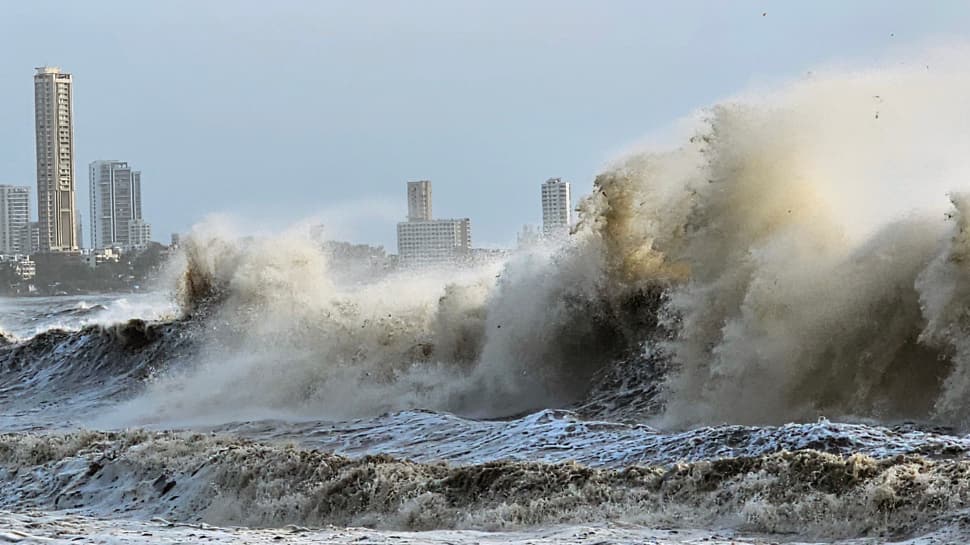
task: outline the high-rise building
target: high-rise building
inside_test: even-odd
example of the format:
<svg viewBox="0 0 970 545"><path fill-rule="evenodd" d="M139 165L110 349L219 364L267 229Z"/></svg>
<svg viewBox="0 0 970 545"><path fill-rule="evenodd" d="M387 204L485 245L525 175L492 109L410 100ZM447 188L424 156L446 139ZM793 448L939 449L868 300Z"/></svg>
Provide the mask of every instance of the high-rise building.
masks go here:
<svg viewBox="0 0 970 545"><path fill-rule="evenodd" d="M21 240L21 232L29 221L29 188L21 186L0 185L0 254L12 255L26 253L22 247Z"/></svg>
<svg viewBox="0 0 970 545"><path fill-rule="evenodd" d="M32 255L40 251L40 231L38 222L28 222L20 229L19 233L20 253L28 255Z"/></svg>
<svg viewBox="0 0 970 545"><path fill-rule="evenodd" d="M128 222L128 248L136 248L141 249L146 248L151 239L151 228L149 224L140 219L135 219Z"/></svg>
<svg viewBox="0 0 970 545"><path fill-rule="evenodd" d="M432 218L431 181L408 182L408 221L397 223L397 233L398 255L403 264L437 263L451 261L470 255L471 249L471 227L469 218L436 220Z"/></svg>
<svg viewBox="0 0 970 545"><path fill-rule="evenodd" d="M408 182L408 221L420 221L432 219L432 199L431 182L427 180Z"/></svg>
<svg viewBox="0 0 970 545"><path fill-rule="evenodd" d="M146 232L150 234L150 228L142 219L141 186L141 173L132 169L127 162L112 160L93 161L89 166L91 247L97 249L116 247L128 248L133 247L142 247L146 243L143 239ZM131 228L132 224L136 224L136 229ZM132 233L136 233L136 237L132 239Z"/></svg>
<svg viewBox="0 0 970 545"><path fill-rule="evenodd" d="M38 218L40 237L40 252L76 251L78 247L75 225L75 166L74 149L72 77L55 67L38 67L34 78Z"/></svg>
<svg viewBox="0 0 970 545"><path fill-rule="evenodd" d="M568 234L571 223L571 203L570 184L559 178L551 178L542 184L541 190L542 202L543 236L559 236Z"/></svg>
<svg viewBox="0 0 970 545"><path fill-rule="evenodd" d="M397 224L398 254L402 262L411 264L418 263L432 263L452 261L469 254L471 250L471 227L469 218L455 219L426 220L402 222Z"/></svg>

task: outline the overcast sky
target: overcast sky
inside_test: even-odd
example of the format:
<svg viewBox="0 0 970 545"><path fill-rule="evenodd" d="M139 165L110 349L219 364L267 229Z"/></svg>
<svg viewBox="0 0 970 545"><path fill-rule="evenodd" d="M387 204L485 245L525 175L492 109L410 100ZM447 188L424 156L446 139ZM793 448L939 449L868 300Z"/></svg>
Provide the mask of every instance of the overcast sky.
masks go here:
<svg viewBox="0 0 970 545"><path fill-rule="evenodd" d="M214 213L232 215L249 229L276 229L311 216L332 227L336 237L394 247L394 223L406 216L405 181L432 179L436 217L471 217L475 245L511 244L520 225L540 221L539 184L550 176L573 181L575 196L585 193L603 163L638 139L714 101L752 86L797 77L821 64L874 62L929 41L963 40L970 27L970 2L809 1L799 2L495 1L336 2L283 0L99 1L0 0L0 183L35 186L32 78L34 66L55 65L74 75L78 198L88 244L88 162L100 159L125 159L142 172L145 215L160 242Z"/></svg>

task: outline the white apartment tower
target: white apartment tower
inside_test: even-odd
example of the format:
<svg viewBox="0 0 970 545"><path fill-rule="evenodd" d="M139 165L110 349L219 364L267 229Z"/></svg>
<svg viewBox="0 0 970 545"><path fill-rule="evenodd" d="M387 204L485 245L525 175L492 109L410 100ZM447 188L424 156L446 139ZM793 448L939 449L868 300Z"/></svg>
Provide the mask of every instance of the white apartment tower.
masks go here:
<svg viewBox="0 0 970 545"><path fill-rule="evenodd" d="M150 237L150 227L142 220L141 173L131 168L127 162L114 160L99 160L89 164L91 246L94 250L115 247L130 248L144 246L146 232Z"/></svg>
<svg viewBox="0 0 970 545"><path fill-rule="evenodd" d="M471 227L469 218L453 219L440 219L436 220L432 218L431 181L408 182L408 220L397 224L397 234L398 256L402 262L409 265L438 263L454 261L470 254L471 250Z"/></svg>
<svg viewBox="0 0 970 545"><path fill-rule="evenodd" d="M128 240L129 248L134 248L141 249L146 248L151 240L151 228L149 224L140 219L136 219L129 222Z"/></svg>
<svg viewBox="0 0 970 545"><path fill-rule="evenodd" d="M424 221L432 219L432 199L431 182L427 180L408 182L408 221Z"/></svg>
<svg viewBox="0 0 970 545"><path fill-rule="evenodd" d="M559 178L549 178L541 187L542 204L543 236L560 236L568 234L571 223L571 203L570 184Z"/></svg>
<svg viewBox="0 0 970 545"><path fill-rule="evenodd" d="M29 221L29 188L20 186L0 185L0 254L11 255L28 253L22 244L22 233Z"/></svg>
<svg viewBox="0 0 970 545"><path fill-rule="evenodd" d="M75 164L74 149L72 77L55 67L39 67L34 77L38 219L40 234L40 252L77 251L78 247L75 226Z"/></svg>

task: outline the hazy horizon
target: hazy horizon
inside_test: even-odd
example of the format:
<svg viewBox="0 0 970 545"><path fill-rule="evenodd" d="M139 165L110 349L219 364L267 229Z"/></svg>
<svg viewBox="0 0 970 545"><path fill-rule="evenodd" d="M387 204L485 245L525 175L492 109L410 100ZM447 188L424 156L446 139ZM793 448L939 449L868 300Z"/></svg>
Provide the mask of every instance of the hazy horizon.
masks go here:
<svg viewBox="0 0 970 545"><path fill-rule="evenodd" d="M521 225L539 223L539 185L550 176L572 181L574 200L586 193L602 164L647 135L716 100L754 86L795 78L828 63L873 64L931 42L946 42L970 23L970 4L939 2L928 8L914 2L824 2L795 6L768 2L659 4L655 3L505 2L341 3L173 2L145 4L98 1L10 3L0 26L0 117L0 183L29 186L35 198L32 74L35 66L54 65L74 75L78 205L84 220L84 246L89 245L87 164L97 159L123 159L143 173L145 219L153 225L153 239L164 242L212 214L231 216L249 230L274 229L313 217L331 227L334 238L382 245L394 252L394 224L406 216L405 181L432 179L436 217L471 217L475 246L511 245Z"/></svg>

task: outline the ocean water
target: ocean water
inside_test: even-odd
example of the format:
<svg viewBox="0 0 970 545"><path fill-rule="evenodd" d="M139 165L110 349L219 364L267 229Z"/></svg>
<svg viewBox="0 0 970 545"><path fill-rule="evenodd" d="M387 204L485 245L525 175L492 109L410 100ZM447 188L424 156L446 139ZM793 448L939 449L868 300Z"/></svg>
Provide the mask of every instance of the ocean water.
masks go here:
<svg viewBox="0 0 970 545"><path fill-rule="evenodd" d="M860 71L822 73L773 90L728 99L691 117L687 136L662 149L637 147L605 167L579 209L579 222L569 239L528 246L491 263L385 272L330 256L299 229L238 241L208 222L194 228L152 294L0 300L0 540L13 542L232 543L964 543L970 540L970 402L970 244L966 195L970 79L962 55L950 52L927 70L906 65Z"/></svg>

